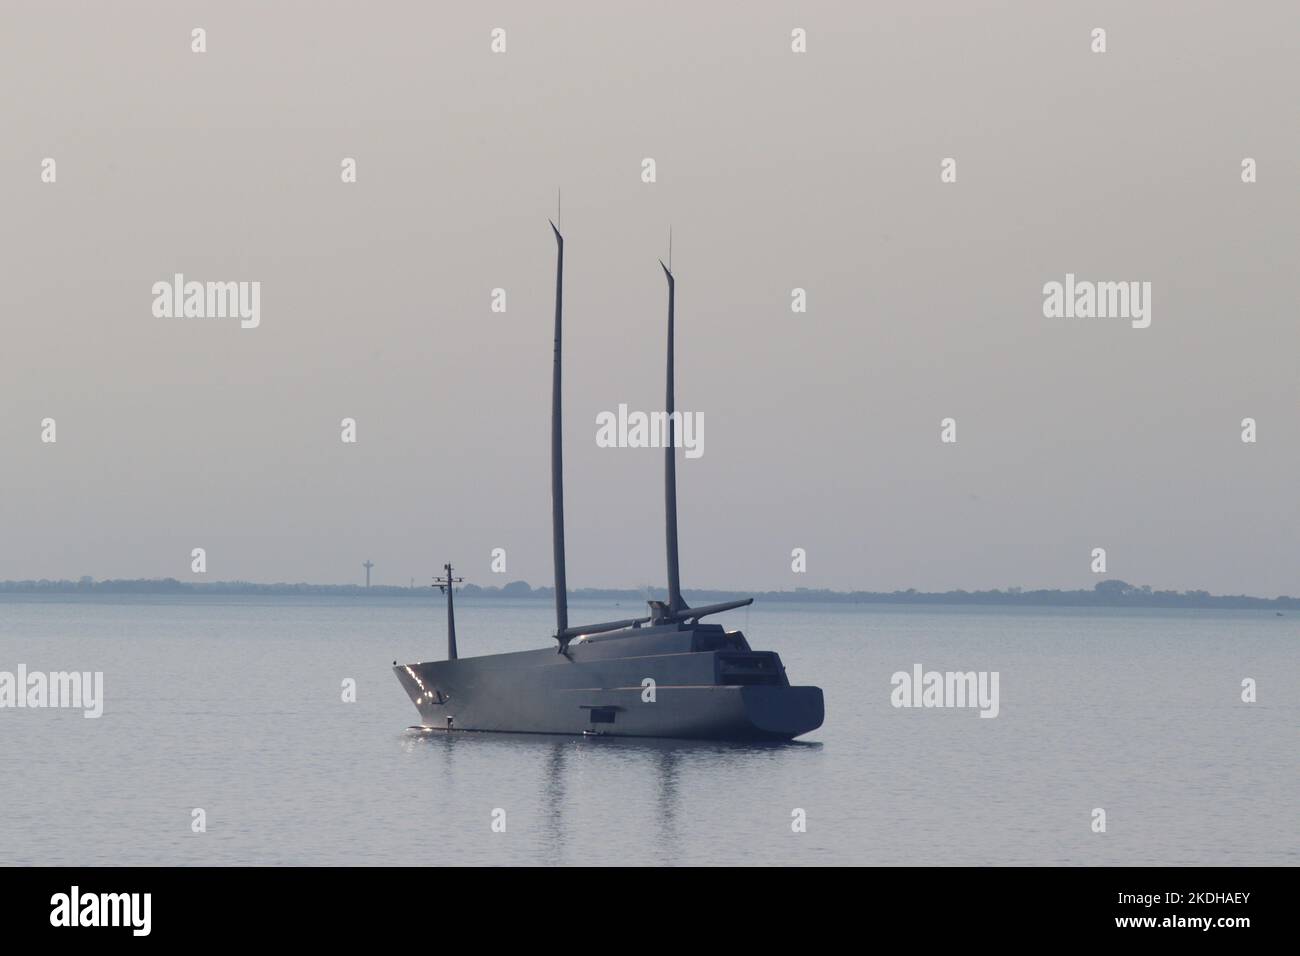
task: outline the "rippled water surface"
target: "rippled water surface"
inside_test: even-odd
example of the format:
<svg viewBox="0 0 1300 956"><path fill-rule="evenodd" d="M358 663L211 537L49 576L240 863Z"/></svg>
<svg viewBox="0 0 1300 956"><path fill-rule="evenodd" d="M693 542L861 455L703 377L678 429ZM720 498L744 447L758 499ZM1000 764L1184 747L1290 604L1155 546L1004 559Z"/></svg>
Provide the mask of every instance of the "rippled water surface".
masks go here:
<svg viewBox="0 0 1300 956"><path fill-rule="evenodd" d="M754 648L779 651L792 680L825 688L827 723L800 743L754 746L519 735L411 733L418 716L391 671L391 662L438 658L445 647L439 606L416 600L265 597L0 600L0 669L104 671L105 713L97 721L68 710L0 709L0 864L875 864L1300 864L1297 804L1300 713L1300 615L1247 612L998 609L770 604L720 618L745 632ZM1000 714L981 720L973 710L896 709L890 705L890 676L919 662L926 670L999 671ZM552 619L548 603L459 600L458 635L462 656L547 646ZM574 620L603 620L641 612L607 603L577 602ZM1241 680L1258 681L1258 702L1241 702ZM1091 832L1092 809L1106 809L1107 833ZM192 809L206 811L207 833L191 833ZM357 702L341 702L343 679L356 680ZM806 811L807 831L791 832L793 809ZM506 832L490 829L497 808L505 810Z"/></svg>

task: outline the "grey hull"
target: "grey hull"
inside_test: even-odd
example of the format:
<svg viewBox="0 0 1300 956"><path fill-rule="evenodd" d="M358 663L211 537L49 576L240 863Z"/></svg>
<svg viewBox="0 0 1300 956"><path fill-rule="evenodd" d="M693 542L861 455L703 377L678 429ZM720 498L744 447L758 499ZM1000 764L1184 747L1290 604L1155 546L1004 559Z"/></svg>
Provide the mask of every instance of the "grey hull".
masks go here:
<svg viewBox="0 0 1300 956"><path fill-rule="evenodd" d="M790 686L777 654L751 651L740 632L725 632L717 625L633 627L571 642L565 655L550 649L395 666L395 673L417 707L424 725L437 729L564 734L598 733L607 735L718 740L788 740L816 729L823 722L824 708L821 688Z"/></svg>

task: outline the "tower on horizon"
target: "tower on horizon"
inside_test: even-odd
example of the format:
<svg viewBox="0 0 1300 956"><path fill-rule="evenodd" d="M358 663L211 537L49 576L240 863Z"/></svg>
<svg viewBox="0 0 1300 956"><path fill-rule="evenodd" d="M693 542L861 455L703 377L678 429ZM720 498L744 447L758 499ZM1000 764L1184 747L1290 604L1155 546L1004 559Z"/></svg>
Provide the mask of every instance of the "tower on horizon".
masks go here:
<svg viewBox="0 0 1300 956"><path fill-rule="evenodd" d="M365 587L369 589L371 581L371 570L374 565L368 558L367 561L363 563L366 573L366 580Z"/></svg>

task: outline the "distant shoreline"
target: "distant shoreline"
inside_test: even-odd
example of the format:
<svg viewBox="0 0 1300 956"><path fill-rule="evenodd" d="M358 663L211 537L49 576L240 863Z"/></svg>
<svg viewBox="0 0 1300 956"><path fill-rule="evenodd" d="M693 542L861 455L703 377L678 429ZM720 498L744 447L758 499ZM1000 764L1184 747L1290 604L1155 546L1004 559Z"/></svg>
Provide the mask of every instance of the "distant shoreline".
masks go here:
<svg viewBox="0 0 1300 956"><path fill-rule="evenodd" d="M1300 610L1300 599L1287 596L1268 598L1243 595L1214 595L1204 591L1158 591L1110 578L1097 584L1092 590L1025 590L1013 587L1006 590L927 592L913 590L886 592L826 590L800 588L788 591L687 590L682 593L688 602L699 605L747 597L766 603L799 602L846 604L913 604L1053 607L1168 608ZM173 578L96 581L88 577L77 580L0 581L0 595L11 594L292 595L431 597L430 586L413 587L242 582L184 582ZM460 595L487 598L552 600L553 588L534 588L520 580L496 588L468 584L456 590ZM646 587L631 589L582 589L569 591L571 599L634 601L662 598L663 589Z"/></svg>

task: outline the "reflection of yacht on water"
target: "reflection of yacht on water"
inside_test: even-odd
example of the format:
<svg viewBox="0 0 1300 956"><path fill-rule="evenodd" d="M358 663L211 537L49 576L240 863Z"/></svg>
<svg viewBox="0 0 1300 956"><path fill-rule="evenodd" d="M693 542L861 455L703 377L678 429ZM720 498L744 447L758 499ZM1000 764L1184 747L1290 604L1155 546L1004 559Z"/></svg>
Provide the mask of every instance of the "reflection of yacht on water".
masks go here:
<svg viewBox="0 0 1300 956"><path fill-rule="evenodd" d="M561 373L563 237L552 223L557 249L552 406L552 488L557 650L547 649L461 658L456 649L451 566L437 583L448 595L448 660L394 666L395 672L415 704L426 727L440 729L743 740L790 739L820 727L823 719L823 694L817 686L791 686L776 652L752 650L741 632L702 622L703 617L752 604L752 598L691 609L681 597L678 562L674 424L674 276L667 265L668 305L666 403L669 439L665 449L665 493L668 600L648 600L650 613L644 617L583 626L569 625L565 571L561 423Z"/></svg>

